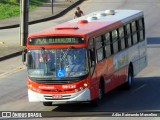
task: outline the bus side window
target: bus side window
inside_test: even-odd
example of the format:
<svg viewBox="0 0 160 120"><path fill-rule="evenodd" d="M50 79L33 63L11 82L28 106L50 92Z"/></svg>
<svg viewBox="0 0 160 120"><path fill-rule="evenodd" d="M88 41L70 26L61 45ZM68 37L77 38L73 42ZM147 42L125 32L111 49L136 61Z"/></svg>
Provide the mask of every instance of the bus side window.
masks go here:
<svg viewBox="0 0 160 120"><path fill-rule="evenodd" d="M108 57L111 55L111 43L110 39L111 41L110 33L109 32L105 34L104 37L105 51L105 56Z"/></svg>
<svg viewBox="0 0 160 120"><path fill-rule="evenodd" d="M112 33L112 42L113 48L113 52L116 53L119 51L118 40L118 34L117 30L113 30Z"/></svg>
<svg viewBox="0 0 160 120"><path fill-rule="evenodd" d="M132 44L131 31L130 23L129 25L128 23L125 27L126 31L126 37L127 35L126 39L127 43L127 47L130 47Z"/></svg>
<svg viewBox="0 0 160 120"><path fill-rule="evenodd" d="M104 59L104 54L103 47L102 36L98 36L97 38L96 36L96 45L97 57L98 61L100 61Z"/></svg>
<svg viewBox="0 0 160 120"><path fill-rule="evenodd" d="M142 41L146 38L145 37L144 31L145 33L144 28L144 19L142 18L138 20L138 28L139 36L139 40Z"/></svg>
<svg viewBox="0 0 160 120"><path fill-rule="evenodd" d="M126 46L125 43L124 31L124 27L123 26L119 28L119 36L120 42L121 50L125 49Z"/></svg>
<svg viewBox="0 0 160 120"><path fill-rule="evenodd" d="M133 43L134 44L136 44L138 41L137 37L138 39L137 34L137 30L136 21L133 21L131 24L132 33Z"/></svg>

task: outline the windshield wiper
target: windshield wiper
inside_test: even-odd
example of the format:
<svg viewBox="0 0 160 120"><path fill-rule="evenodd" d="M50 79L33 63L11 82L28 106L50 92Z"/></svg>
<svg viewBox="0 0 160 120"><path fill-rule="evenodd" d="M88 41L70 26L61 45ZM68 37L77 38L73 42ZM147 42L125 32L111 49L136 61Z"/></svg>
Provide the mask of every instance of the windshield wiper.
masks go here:
<svg viewBox="0 0 160 120"><path fill-rule="evenodd" d="M63 64L61 63L65 60L71 49L72 47L73 49L72 45L71 47L69 47L65 53L63 55L61 59L60 65L61 64Z"/></svg>

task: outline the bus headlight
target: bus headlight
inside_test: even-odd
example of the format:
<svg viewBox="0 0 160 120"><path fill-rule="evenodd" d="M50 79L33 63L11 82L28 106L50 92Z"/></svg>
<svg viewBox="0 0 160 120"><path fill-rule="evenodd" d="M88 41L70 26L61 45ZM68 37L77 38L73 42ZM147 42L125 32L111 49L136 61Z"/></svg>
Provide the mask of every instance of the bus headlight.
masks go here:
<svg viewBox="0 0 160 120"><path fill-rule="evenodd" d="M32 88L32 85L30 83L29 87Z"/></svg>
<svg viewBox="0 0 160 120"><path fill-rule="evenodd" d="M87 87L89 85L86 83L84 83L84 87Z"/></svg>

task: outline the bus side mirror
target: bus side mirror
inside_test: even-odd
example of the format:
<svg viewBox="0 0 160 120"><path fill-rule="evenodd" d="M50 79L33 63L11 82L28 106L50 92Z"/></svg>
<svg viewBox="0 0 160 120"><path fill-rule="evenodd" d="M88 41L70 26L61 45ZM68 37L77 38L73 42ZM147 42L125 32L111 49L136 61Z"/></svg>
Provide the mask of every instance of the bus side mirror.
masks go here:
<svg viewBox="0 0 160 120"><path fill-rule="evenodd" d="M26 55L27 51L28 50L24 49L22 51L22 61L23 63L26 62Z"/></svg>

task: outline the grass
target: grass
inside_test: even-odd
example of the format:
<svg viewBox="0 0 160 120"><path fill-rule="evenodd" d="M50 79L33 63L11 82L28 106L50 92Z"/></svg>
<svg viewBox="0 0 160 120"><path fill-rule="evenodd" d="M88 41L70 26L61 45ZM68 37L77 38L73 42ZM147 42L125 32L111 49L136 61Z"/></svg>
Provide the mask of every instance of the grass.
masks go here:
<svg viewBox="0 0 160 120"><path fill-rule="evenodd" d="M13 17L21 15L20 14L20 0L0 0L0 19L4 19ZM37 7L41 5L45 2L47 2L47 0L28 0L30 1L29 5L29 9L30 11Z"/></svg>

